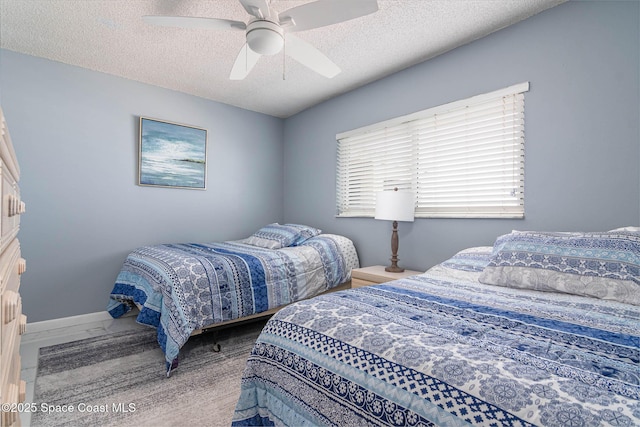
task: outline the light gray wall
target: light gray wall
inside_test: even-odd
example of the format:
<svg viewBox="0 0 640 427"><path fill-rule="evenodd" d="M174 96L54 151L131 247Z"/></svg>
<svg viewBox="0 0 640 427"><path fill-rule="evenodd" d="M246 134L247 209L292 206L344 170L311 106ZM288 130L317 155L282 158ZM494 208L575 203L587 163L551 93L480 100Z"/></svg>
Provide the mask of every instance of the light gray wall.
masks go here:
<svg viewBox="0 0 640 427"><path fill-rule="evenodd" d="M363 265L389 264L391 223L362 218L335 218L335 190L336 134L380 121L527 81L532 85L525 97L526 125L526 218L522 220L418 219L413 223L400 223L399 264L407 268L424 270L467 246L492 245L497 235L516 229L554 230L604 230L619 226L636 225L640 222L640 133L639 126L640 2L577 2L571 1L470 44L307 110L285 121L285 220L309 223L328 231L345 234L355 241Z"/></svg>
<svg viewBox="0 0 640 427"><path fill-rule="evenodd" d="M283 220L283 120L191 96L55 62L0 50L0 83L3 107L22 172L21 193L27 207L19 237L27 268L21 287L24 311L30 322L103 311L108 303L108 296L123 260L131 249L143 245L170 242L231 240L245 237L266 223ZM208 187L206 191L137 186L138 120L139 115L201 127L208 130Z"/></svg>

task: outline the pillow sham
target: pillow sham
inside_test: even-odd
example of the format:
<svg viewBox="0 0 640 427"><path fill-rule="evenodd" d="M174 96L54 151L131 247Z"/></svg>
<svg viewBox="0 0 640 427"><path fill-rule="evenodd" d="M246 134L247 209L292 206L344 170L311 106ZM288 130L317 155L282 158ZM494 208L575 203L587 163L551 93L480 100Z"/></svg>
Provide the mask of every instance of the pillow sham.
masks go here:
<svg viewBox="0 0 640 427"><path fill-rule="evenodd" d="M251 236L243 241L244 243L269 249L278 249L291 246L296 246L308 239L321 233L321 230L304 225L294 224L287 224L281 225L277 223L272 223L258 230Z"/></svg>
<svg viewBox="0 0 640 427"><path fill-rule="evenodd" d="M492 247L488 246L483 246L481 247L472 247L460 251L450 258L442 262L441 265L453 269L467 271L482 272L487 265L492 254Z"/></svg>
<svg viewBox="0 0 640 427"><path fill-rule="evenodd" d="M558 232L525 232L515 231L509 234L501 236L496 240L489 263L478 278L480 282L487 284L524 289L567 293L640 305L640 235L627 232L566 233Z"/></svg>
<svg viewBox="0 0 640 427"><path fill-rule="evenodd" d="M295 240L290 246L297 246L301 244L308 239L316 236L322 233L322 230L312 227L306 225L298 224L294 224L288 223L283 226L294 228L298 230L298 234Z"/></svg>

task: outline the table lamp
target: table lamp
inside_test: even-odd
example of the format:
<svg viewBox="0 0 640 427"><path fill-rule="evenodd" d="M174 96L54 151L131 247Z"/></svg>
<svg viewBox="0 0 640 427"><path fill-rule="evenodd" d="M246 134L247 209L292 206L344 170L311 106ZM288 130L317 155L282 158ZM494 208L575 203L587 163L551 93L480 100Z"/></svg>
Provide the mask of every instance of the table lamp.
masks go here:
<svg viewBox="0 0 640 427"><path fill-rule="evenodd" d="M392 265L386 267L384 271L391 272L404 272L403 268L398 267L397 263L398 259L397 255L399 244L397 229L399 221L413 222L415 206L413 193L406 191L400 191L396 188L392 191L386 191L378 192L377 196L375 214L375 219L382 220L389 220L393 221L393 228L391 240L392 255L391 259Z"/></svg>

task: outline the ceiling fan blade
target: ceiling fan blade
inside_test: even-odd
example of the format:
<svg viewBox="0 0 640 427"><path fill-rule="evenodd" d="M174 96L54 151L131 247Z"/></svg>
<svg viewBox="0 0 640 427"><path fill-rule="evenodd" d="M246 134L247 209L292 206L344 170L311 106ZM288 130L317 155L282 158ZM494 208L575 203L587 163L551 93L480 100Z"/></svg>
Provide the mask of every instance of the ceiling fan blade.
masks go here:
<svg viewBox="0 0 640 427"><path fill-rule="evenodd" d="M248 13L253 16L260 19L264 19L270 17L270 10L268 5L267 0L239 0L247 12Z"/></svg>
<svg viewBox="0 0 640 427"><path fill-rule="evenodd" d="M328 78L332 78L341 72L341 69L325 55L313 46L305 41L291 34L286 34L285 47L285 53L303 65L320 74Z"/></svg>
<svg viewBox="0 0 640 427"><path fill-rule="evenodd" d="M284 26L288 23L293 25L285 27L288 32L293 32L307 30L330 25L353 19L376 12L378 9L377 0L319 0L314 2L295 7L287 10L279 14L279 20Z"/></svg>
<svg viewBox="0 0 640 427"><path fill-rule="evenodd" d="M256 64L261 55L252 51L248 46L249 45L245 43L238 55L232 68L230 75L230 80L243 80L250 72Z"/></svg>
<svg viewBox="0 0 640 427"><path fill-rule="evenodd" d="M172 16L143 16L142 18L146 23L159 26L164 26L186 28L222 29L234 29L243 30L247 28L244 22L231 20L214 18L194 17Z"/></svg>

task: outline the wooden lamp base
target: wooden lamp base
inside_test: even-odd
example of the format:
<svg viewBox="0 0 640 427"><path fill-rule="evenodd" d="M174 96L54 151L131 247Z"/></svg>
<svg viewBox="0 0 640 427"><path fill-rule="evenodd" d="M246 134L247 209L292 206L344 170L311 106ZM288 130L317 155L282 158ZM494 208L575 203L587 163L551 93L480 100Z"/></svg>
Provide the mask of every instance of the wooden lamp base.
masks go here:
<svg viewBox="0 0 640 427"><path fill-rule="evenodd" d="M404 269L397 266L398 259L397 255L399 244L398 234L397 232L398 222L393 220L393 228L391 240L392 256L390 260L392 262L391 266L387 266L384 271L397 273L404 272Z"/></svg>

